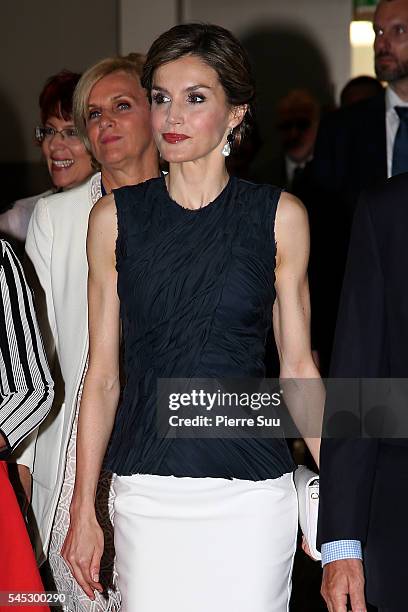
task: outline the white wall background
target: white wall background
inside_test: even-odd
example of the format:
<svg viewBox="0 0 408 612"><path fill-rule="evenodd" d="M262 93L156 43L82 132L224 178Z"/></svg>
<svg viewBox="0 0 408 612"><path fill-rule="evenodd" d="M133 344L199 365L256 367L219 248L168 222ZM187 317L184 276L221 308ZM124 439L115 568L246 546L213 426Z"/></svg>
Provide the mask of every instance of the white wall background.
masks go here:
<svg viewBox="0 0 408 612"><path fill-rule="evenodd" d="M182 3L176 0L119 0L119 48L121 54L126 54L132 52L140 52L145 53L148 49L151 43L157 36L177 23L182 14Z"/></svg>

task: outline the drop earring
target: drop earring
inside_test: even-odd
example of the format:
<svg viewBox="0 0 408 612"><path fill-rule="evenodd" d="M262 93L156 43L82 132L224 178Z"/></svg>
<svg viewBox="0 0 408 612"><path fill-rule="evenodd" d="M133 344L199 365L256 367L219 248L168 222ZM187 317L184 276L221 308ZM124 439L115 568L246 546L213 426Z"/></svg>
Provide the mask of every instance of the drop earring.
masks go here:
<svg viewBox="0 0 408 612"><path fill-rule="evenodd" d="M227 141L224 146L222 150L222 154L224 157L228 157L230 155L233 142L234 139L233 134L233 128L230 128L230 130L227 136Z"/></svg>

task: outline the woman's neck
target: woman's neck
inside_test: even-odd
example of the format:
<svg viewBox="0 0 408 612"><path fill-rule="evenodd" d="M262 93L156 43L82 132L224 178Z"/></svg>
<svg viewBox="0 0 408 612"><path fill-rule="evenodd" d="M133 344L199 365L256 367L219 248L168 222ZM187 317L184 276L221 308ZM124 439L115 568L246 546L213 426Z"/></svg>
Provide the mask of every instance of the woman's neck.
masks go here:
<svg viewBox="0 0 408 612"><path fill-rule="evenodd" d="M121 187L140 183L152 178L160 176L160 171L157 154L153 156L143 157L139 159L131 160L127 163L116 166L103 166L101 170L102 183L107 193L111 193L112 190Z"/></svg>
<svg viewBox="0 0 408 612"><path fill-rule="evenodd" d="M204 207L211 202L215 200L227 184L229 177L224 163L219 164L215 167L204 166L201 160L191 162L187 162L170 164L169 173L166 178L167 189L171 198L185 208L194 209L198 209Z"/></svg>

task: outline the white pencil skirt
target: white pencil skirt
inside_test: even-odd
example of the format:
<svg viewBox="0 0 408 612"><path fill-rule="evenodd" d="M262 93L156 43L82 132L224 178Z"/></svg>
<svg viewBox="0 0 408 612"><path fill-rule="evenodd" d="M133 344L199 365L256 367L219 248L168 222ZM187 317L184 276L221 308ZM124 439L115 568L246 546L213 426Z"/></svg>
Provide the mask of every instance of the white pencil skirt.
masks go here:
<svg viewBox="0 0 408 612"><path fill-rule="evenodd" d="M213 478L181 478L149 475L117 476L114 483L115 501L114 533L118 582L122 597L122 612L287 612L291 588L291 575L297 535L297 501L292 474L286 474L280 478L261 481L232 480Z"/></svg>

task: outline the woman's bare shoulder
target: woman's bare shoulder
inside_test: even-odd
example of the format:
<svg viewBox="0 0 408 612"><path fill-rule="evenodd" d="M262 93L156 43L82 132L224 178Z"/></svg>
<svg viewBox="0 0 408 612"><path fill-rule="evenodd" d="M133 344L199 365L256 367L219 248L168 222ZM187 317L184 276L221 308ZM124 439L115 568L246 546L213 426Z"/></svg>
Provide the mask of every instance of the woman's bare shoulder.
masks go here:
<svg viewBox="0 0 408 612"><path fill-rule="evenodd" d="M277 267L284 262L288 263L299 261L303 262L308 260L309 254L309 242L310 244L308 217L307 212L302 202L296 197L291 194L283 192L281 196L276 216L275 229L275 237L277 249Z"/></svg>
<svg viewBox="0 0 408 612"><path fill-rule="evenodd" d="M299 198L287 192L282 192L279 202L276 218L276 223L284 228L291 229L298 227L308 227L308 217L306 209L304 205Z"/></svg>
<svg viewBox="0 0 408 612"><path fill-rule="evenodd" d="M93 262L94 265L104 267L105 262L114 263L115 259L115 250L117 235L117 226L115 202L113 195L110 194L101 198L94 206L90 214L88 229L87 246L88 260Z"/></svg>
<svg viewBox="0 0 408 612"><path fill-rule="evenodd" d="M103 226L111 224L114 222L116 227L116 207L114 198L113 194L109 194L104 196L97 201L93 207L90 214L90 225L103 227Z"/></svg>

